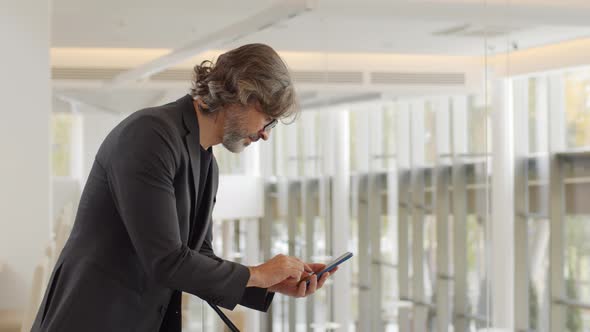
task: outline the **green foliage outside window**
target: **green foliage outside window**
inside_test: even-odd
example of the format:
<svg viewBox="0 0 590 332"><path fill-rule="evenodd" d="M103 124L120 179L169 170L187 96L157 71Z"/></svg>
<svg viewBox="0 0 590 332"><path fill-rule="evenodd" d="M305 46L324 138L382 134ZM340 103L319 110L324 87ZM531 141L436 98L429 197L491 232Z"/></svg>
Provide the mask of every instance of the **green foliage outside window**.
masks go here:
<svg viewBox="0 0 590 332"><path fill-rule="evenodd" d="M72 115L68 113L54 113L52 116L51 130L52 138L52 172L53 176L71 176L71 162L72 130L73 122Z"/></svg>

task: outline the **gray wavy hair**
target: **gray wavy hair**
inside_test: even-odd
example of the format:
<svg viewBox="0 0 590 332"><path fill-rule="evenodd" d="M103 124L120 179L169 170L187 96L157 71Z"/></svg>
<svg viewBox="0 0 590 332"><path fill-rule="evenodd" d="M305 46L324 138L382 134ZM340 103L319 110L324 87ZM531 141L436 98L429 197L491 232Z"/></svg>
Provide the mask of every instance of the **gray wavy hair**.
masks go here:
<svg viewBox="0 0 590 332"><path fill-rule="evenodd" d="M221 54L215 64L211 61L207 60L194 67L195 76L191 90L191 95L195 98L200 97L208 107L204 111L211 113L226 105L236 104L247 105L258 102L264 113L276 119L296 118L299 110L294 89L288 68L278 54L270 46L263 44L248 44Z"/></svg>

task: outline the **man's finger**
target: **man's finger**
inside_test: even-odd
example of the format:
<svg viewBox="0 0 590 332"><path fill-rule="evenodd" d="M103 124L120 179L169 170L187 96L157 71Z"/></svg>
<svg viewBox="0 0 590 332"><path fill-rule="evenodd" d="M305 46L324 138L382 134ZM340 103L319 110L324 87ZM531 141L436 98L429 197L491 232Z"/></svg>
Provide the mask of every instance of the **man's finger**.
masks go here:
<svg viewBox="0 0 590 332"><path fill-rule="evenodd" d="M305 263L297 258L294 258L294 260L291 264L292 267L302 272L313 272L313 270Z"/></svg>
<svg viewBox="0 0 590 332"><path fill-rule="evenodd" d="M313 294L316 292L318 284L317 275L313 275L310 279L310 282L307 288L306 296Z"/></svg>
<svg viewBox="0 0 590 332"><path fill-rule="evenodd" d="M318 283L318 289L323 287L323 286L327 279L330 275L332 273L328 272L326 273L324 273L320 279L320 281Z"/></svg>
<svg viewBox="0 0 590 332"><path fill-rule="evenodd" d="M302 260L297 257L293 257L293 256L291 257L294 264L303 269L306 269L306 263L302 261Z"/></svg>
<svg viewBox="0 0 590 332"><path fill-rule="evenodd" d="M317 263L308 263L308 264L315 273L322 271L326 266L325 264Z"/></svg>
<svg viewBox="0 0 590 332"><path fill-rule="evenodd" d="M297 281L301 280L302 272L303 271L295 271L293 274L293 279L294 277Z"/></svg>
<svg viewBox="0 0 590 332"><path fill-rule="evenodd" d="M300 282L297 289L297 297L304 297L305 295L307 286L305 281L301 282Z"/></svg>
<svg viewBox="0 0 590 332"><path fill-rule="evenodd" d="M299 266L306 272L314 272L314 271L309 264L306 263L301 260L297 259Z"/></svg>

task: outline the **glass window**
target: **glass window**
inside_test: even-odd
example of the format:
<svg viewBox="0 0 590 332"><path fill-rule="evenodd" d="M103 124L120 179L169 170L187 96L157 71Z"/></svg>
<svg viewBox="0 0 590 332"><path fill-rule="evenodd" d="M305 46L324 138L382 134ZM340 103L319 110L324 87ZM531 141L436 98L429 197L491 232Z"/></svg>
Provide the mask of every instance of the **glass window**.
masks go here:
<svg viewBox="0 0 590 332"><path fill-rule="evenodd" d="M62 177L71 176L72 172L72 155L73 115L70 113L53 113L52 116L52 170L53 176L60 176Z"/></svg>
<svg viewBox="0 0 590 332"><path fill-rule="evenodd" d="M571 71L565 73L565 96L566 108L567 146L570 148L577 148L590 146L590 112L590 69Z"/></svg>

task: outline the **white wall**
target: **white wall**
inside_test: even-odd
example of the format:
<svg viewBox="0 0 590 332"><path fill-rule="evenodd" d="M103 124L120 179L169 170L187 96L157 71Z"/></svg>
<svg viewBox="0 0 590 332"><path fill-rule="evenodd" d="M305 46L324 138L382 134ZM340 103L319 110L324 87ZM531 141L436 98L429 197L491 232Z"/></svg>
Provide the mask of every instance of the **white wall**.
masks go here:
<svg viewBox="0 0 590 332"><path fill-rule="evenodd" d="M0 273L0 309L11 308L23 308L28 298L28 293L34 267L41 255L49 237L50 221L50 145L49 121L51 108L50 69L49 47L50 43L50 1L26 0L3 0L0 4L0 39L2 51L0 55L0 93L2 104L0 127L0 149L2 153L0 167L0 261L6 265Z"/></svg>

